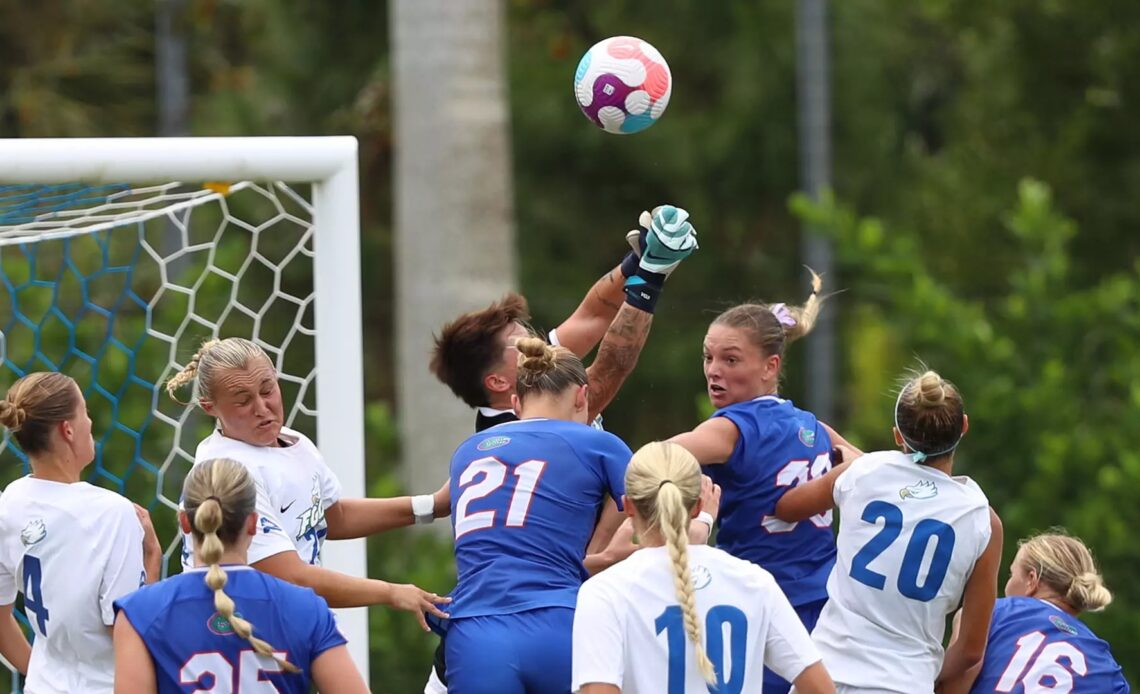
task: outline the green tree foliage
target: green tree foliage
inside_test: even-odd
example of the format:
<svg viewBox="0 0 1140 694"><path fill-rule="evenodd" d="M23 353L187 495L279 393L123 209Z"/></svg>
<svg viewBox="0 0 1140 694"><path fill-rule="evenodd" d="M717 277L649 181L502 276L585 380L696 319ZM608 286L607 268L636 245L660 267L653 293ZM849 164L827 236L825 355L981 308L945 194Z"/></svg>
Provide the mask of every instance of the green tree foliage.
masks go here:
<svg viewBox="0 0 1140 694"><path fill-rule="evenodd" d="M830 199L817 206L798 196L791 205L803 218L831 234L857 306L848 315L846 353L850 372L862 374L848 382L844 396L852 411L861 413L845 431L870 448L891 448L892 376L922 362L958 384L972 418L970 430L959 451L956 468L978 480L1005 524L1005 567L1016 554L1016 539L1060 525L1085 540L1094 550L1117 601L1105 613L1087 618L1098 634L1113 644L1115 655L1133 678L1132 664L1138 661L1136 606L1140 599L1133 533L1140 516L1134 497L1140 485L1140 436L1132 425L1140 414L1140 262L1081 287L1074 277L1071 247L1078 225L1055 210L1049 186L1028 178L1021 182L1013 209L999 219L1016 259L1001 269L1002 289L979 299L963 296L932 272L937 242L856 214ZM865 374L869 353L876 370Z"/></svg>

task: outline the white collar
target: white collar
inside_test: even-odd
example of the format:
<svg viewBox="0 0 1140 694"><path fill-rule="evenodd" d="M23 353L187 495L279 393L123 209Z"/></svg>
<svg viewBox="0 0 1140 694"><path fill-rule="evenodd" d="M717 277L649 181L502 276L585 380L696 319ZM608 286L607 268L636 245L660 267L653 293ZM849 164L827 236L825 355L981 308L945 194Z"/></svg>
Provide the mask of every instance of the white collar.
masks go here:
<svg viewBox="0 0 1140 694"><path fill-rule="evenodd" d="M494 417L506 414L516 414L513 409L498 409L481 406L477 408L479 413L486 417Z"/></svg>

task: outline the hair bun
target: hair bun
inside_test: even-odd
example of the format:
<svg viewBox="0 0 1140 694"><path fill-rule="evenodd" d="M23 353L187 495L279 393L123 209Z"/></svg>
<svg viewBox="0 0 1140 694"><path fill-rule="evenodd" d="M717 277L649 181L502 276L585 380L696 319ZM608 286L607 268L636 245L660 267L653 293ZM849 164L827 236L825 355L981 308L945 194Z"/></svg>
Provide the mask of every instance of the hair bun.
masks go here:
<svg viewBox="0 0 1140 694"><path fill-rule="evenodd" d="M12 434L20 430L27 418L26 410L6 399L0 401L0 424L7 428Z"/></svg>
<svg viewBox="0 0 1140 694"><path fill-rule="evenodd" d="M555 367L555 352L553 348L541 339L531 336L519 338L515 345L520 354L518 367L532 376L541 376Z"/></svg>
<svg viewBox="0 0 1140 694"><path fill-rule="evenodd" d="M946 399L946 389L944 381L940 375L932 370L928 370L917 379L916 386L917 391L916 396L917 404L921 407L940 407Z"/></svg>

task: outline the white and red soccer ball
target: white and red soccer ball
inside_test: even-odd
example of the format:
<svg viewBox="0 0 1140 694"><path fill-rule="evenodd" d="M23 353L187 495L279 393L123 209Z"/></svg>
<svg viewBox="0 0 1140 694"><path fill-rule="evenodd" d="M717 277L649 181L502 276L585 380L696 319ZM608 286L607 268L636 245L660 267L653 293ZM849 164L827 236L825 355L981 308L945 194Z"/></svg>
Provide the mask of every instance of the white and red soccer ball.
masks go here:
<svg viewBox="0 0 1140 694"><path fill-rule="evenodd" d="M668 65L660 53L649 43L635 37L619 36L602 40L589 49L581 59L574 78L575 96L582 111L594 123L608 132L618 134L632 134L648 128L662 115L668 103L672 87L672 78Z"/></svg>

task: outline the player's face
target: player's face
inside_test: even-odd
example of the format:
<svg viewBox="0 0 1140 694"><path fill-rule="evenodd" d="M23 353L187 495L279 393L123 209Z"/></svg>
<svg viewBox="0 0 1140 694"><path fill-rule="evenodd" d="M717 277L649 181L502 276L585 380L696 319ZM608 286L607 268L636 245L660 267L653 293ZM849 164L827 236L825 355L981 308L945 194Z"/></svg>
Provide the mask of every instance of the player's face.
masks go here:
<svg viewBox="0 0 1140 694"><path fill-rule="evenodd" d="M1031 596L1034 592L1036 582L1033 576L1027 568L1019 551L1019 553L1012 563L1010 577L1005 587L1005 595L1008 597L1019 596Z"/></svg>
<svg viewBox="0 0 1140 694"><path fill-rule="evenodd" d="M517 379L517 370L519 353L515 345L519 338L527 337L531 334L524 326L516 322L513 322L502 330L501 337L504 345L502 354L504 359L497 372L509 383L510 393L514 393Z"/></svg>
<svg viewBox="0 0 1140 694"><path fill-rule="evenodd" d="M73 435L71 443L74 451L76 460L86 466L94 459L95 449L92 432L92 422L89 416L85 399L81 391L77 387L78 399L77 408L70 422Z"/></svg>
<svg viewBox="0 0 1140 694"><path fill-rule="evenodd" d="M284 420L281 394L274 369L265 359L259 359L242 369L228 369L220 371L213 386L215 401L203 403L203 409L219 419L223 433L227 436L256 446L268 446L275 445Z"/></svg>
<svg viewBox="0 0 1140 694"><path fill-rule="evenodd" d="M774 391L775 378L778 373L779 357L765 356L744 330L713 323L709 329L704 341L703 362L708 394L711 402L717 408L749 400Z"/></svg>

